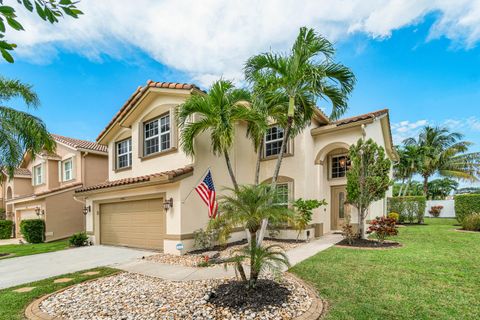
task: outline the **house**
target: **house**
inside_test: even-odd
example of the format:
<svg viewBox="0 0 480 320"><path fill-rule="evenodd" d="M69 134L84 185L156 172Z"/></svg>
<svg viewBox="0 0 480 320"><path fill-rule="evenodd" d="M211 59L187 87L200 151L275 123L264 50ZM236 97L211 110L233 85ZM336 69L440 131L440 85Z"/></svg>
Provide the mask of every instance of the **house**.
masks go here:
<svg viewBox="0 0 480 320"><path fill-rule="evenodd" d="M108 159L106 146L87 141L65 137L57 135L52 135L56 143L56 149L54 155L44 152L33 157L26 153L20 167L16 169L12 180L6 177L4 182L6 217L14 221L16 236L20 236L20 224L21 220L40 218L44 219L46 224L46 242L67 237L76 232L83 231L85 227L85 217L83 213L84 204L74 199L74 190L79 187L94 185L106 181L107 177Z"/></svg>
<svg viewBox="0 0 480 320"><path fill-rule="evenodd" d="M194 243L194 231L205 227L209 219L205 205L193 189L210 167L217 191L221 193L222 188L231 185L224 158L212 156L208 134L204 133L195 140L196 153L192 159L183 152L179 143L179 131L174 120L174 109L192 94L202 94L201 90L193 84L148 81L146 85L136 90L97 138L97 143L108 146L108 182L80 188L75 191L75 198L86 203L88 209L86 229L94 243L135 247L162 250L167 253L180 254L192 248ZM347 149L361 137L371 138L386 149L386 153L392 159L396 158L391 137L388 109L332 122L318 109L308 128L290 142L281 169L278 186L284 197L285 203L298 198L326 199L329 204L316 210L308 230L302 234L302 238L319 236L339 229L345 216ZM253 183L257 156L250 141L246 137L246 124L238 123L234 145L230 153L233 168L239 183ZM261 181L269 181L273 172L283 133L282 129L273 124L265 138L264 154L261 164ZM386 210L386 201L378 201L369 208L372 216L383 214ZM245 237L244 230L239 230L232 235L231 241L239 240ZM296 237L295 231L286 229L278 236L290 238Z"/></svg>

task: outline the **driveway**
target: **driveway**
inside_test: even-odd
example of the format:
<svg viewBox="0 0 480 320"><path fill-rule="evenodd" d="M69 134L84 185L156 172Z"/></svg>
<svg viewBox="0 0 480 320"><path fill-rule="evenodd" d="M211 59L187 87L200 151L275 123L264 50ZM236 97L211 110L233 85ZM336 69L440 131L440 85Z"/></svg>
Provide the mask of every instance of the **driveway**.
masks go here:
<svg viewBox="0 0 480 320"><path fill-rule="evenodd" d="M64 274L102 266L109 266L113 267L133 261L144 256L156 254L156 252L144 250L109 246L96 245L94 246L76 248L53 252L0 260L0 289Z"/></svg>

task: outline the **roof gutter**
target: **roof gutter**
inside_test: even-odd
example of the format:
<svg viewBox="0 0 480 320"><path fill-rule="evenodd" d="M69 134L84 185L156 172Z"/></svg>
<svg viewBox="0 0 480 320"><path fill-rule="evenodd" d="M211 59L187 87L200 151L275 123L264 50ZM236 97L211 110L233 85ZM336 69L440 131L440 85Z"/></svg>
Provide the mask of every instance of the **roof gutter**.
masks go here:
<svg viewBox="0 0 480 320"><path fill-rule="evenodd" d="M367 119L343 125L337 125L335 124L314 128L310 131L312 136L316 136L332 132L339 131L351 128L357 127L362 125L367 124L373 123L375 119L374 118L371 118Z"/></svg>

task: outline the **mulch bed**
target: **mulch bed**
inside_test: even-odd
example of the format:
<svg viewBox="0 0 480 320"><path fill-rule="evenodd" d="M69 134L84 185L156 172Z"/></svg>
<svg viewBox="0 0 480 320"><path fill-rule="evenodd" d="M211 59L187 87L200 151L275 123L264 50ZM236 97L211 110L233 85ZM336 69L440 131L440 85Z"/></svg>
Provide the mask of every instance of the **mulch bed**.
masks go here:
<svg viewBox="0 0 480 320"><path fill-rule="evenodd" d="M402 246L400 243L391 241L384 241L383 244L375 240L361 239L356 239L352 245L350 245L346 239L344 239L335 245L338 247L350 248L365 249L382 249L397 248Z"/></svg>
<svg viewBox="0 0 480 320"><path fill-rule="evenodd" d="M279 283L269 279L260 279L257 283L256 288L251 290L247 290L244 288L248 285L244 282L236 281L229 281L218 286L208 301L216 306L227 307L238 310L246 307L247 306L252 310L257 311L261 310L268 306L275 306L279 307L286 303L291 293L289 289Z"/></svg>

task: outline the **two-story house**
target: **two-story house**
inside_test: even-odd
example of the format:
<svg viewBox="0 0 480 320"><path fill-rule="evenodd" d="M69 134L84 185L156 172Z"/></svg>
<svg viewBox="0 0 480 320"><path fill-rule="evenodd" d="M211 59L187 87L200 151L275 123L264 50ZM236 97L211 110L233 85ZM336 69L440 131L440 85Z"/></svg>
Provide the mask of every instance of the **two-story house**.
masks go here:
<svg viewBox="0 0 480 320"><path fill-rule="evenodd" d="M148 81L146 85L136 90L97 138L97 143L108 146L108 182L77 189L75 193L78 200L84 201L88 209L86 228L94 243L156 249L169 253L179 254L193 247L195 230L206 227L209 218L206 206L193 190L210 167L217 191L221 195L223 187L231 185L224 159L216 157L211 152L209 137L206 132L195 140L195 157L188 157L181 149L179 143L179 132L174 119L174 109L192 94L204 94L194 84L186 84ZM312 224L302 237L316 237L339 229L345 216L347 149L360 138L371 138L386 149L386 153L393 161L396 157L391 138L388 110L382 110L337 121L331 121L318 109L308 128L290 141L281 169L278 187L283 193L286 203L300 197L308 199L327 199L328 205L315 210ZM234 147L230 153L233 169L240 184L253 183L257 156L250 141L246 137L246 124L237 123ZM265 136L263 159L260 172L262 181L269 181L272 176L283 133L282 129L273 125ZM371 216L382 215L386 209L385 201L377 201L370 209ZM239 230L232 235L231 241L245 238L244 230ZM293 238L297 235L291 230L283 230L280 236Z"/></svg>
<svg viewBox="0 0 480 320"><path fill-rule="evenodd" d="M5 178L4 182L6 217L14 221L16 236L20 236L20 224L21 220L41 218L45 220L46 226L46 242L67 237L76 232L85 231L84 203L74 200L74 190L79 187L94 185L106 181L108 176L107 153L107 147L92 142L56 135L52 135L56 143L55 154L45 153L38 154L33 157L29 154L25 155L21 166L16 170L13 179Z"/></svg>

